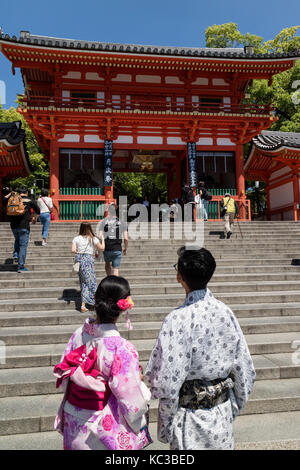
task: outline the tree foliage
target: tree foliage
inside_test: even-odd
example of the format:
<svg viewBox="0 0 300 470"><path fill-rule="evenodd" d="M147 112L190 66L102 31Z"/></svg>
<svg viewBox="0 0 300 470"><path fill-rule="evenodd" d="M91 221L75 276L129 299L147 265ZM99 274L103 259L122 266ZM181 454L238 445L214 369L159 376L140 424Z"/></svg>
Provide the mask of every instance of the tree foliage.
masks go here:
<svg viewBox="0 0 300 470"><path fill-rule="evenodd" d="M297 61L294 68L274 76L272 84L269 84L267 80L254 80L247 90L250 96L248 101L252 103L263 104L271 104L275 110L277 119L270 129L277 130L295 132L300 132L300 61ZM254 53L263 54L289 53L298 50L300 56L300 36L297 34L300 26L294 26L283 29L274 39L263 42L263 38L249 33L243 34L238 30L236 23L228 23L220 25L215 25L208 27L205 33L207 47L240 47L250 45L254 47Z"/></svg>
<svg viewBox="0 0 300 470"><path fill-rule="evenodd" d="M277 118L274 122L270 129L288 132L300 132L300 61L298 60L293 68L275 76L271 84L266 80L254 80L247 90L249 97L246 101L253 103L269 105L273 107ZM208 28L205 33L206 37L206 46L215 48L253 46L256 54L266 54L287 53L298 50L300 55L300 35L297 35L300 26L294 26L283 29L274 39L263 42L263 38L249 33L243 34L239 31L236 23L228 23L220 25L214 25ZM255 211L264 206L265 202L264 183L260 183L260 189L255 188L255 181L246 181L247 195L252 201ZM245 160L248 156L252 145L249 143L244 146L244 150Z"/></svg>
<svg viewBox="0 0 300 470"><path fill-rule="evenodd" d="M132 204L135 198L139 203L146 195L151 203L162 203L167 202L167 183L165 174L152 174L130 173L114 173L114 195L117 199L121 196L127 195L129 204Z"/></svg>

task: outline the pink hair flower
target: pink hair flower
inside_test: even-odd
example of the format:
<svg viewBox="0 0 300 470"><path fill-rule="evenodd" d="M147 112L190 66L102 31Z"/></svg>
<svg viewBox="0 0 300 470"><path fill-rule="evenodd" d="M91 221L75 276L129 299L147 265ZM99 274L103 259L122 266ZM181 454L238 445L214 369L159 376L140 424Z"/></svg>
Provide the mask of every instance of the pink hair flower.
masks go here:
<svg viewBox="0 0 300 470"><path fill-rule="evenodd" d="M123 311L126 311L126 326L128 330L132 330L133 328L130 321L129 316L128 310L132 309L134 305L134 304L130 296L129 296L125 299L121 299L117 302L117 306Z"/></svg>
<svg viewBox="0 0 300 470"><path fill-rule="evenodd" d="M120 299L117 303L117 305L121 310L126 311L124 310L129 310L133 308L134 304L130 296L129 296L125 299Z"/></svg>

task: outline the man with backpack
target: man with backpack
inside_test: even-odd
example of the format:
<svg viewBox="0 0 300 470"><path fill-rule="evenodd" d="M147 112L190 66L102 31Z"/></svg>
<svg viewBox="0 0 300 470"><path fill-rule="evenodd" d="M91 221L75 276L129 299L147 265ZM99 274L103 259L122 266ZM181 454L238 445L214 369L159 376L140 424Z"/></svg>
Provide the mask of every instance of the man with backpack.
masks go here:
<svg viewBox="0 0 300 470"><path fill-rule="evenodd" d="M105 264L105 268L107 276L112 275L119 276L119 270L122 258L122 241L124 238L124 247L123 254L126 255L128 247L128 230L127 225L117 217L117 208L113 203L108 208L108 216L101 221L98 227L98 236L100 240L104 238L105 244L104 256Z"/></svg>
<svg viewBox="0 0 300 470"><path fill-rule="evenodd" d="M195 207L195 198L193 190L189 185L185 184L183 188L182 189L182 194L181 199L183 203L183 205L188 204L189 204L188 219L191 210L192 223L193 222L195 221L194 211Z"/></svg>
<svg viewBox="0 0 300 470"><path fill-rule="evenodd" d="M234 199L232 198L230 193L226 193L220 204L221 208L221 215L223 218L225 224L224 227L224 234L225 235L220 238L225 238L225 236L228 240L232 234L232 228L235 216L237 218L239 213L239 209L238 205Z"/></svg>
<svg viewBox="0 0 300 470"><path fill-rule="evenodd" d="M10 224L15 240L13 256L14 263L18 265L18 273L28 272L28 270L25 266L26 255L30 234L30 224L32 211L39 215L40 210L36 203L28 197L28 190L25 188L20 188L17 193L13 191L6 196L7 203L6 210L7 218Z"/></svg>

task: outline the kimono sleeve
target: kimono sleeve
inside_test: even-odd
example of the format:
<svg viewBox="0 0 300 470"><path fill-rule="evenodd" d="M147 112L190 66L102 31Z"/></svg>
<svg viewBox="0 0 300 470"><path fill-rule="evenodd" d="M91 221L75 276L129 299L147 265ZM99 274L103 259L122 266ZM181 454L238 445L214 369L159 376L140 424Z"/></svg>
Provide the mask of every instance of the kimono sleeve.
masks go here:
<svg viewBox="0 0 300 470"><path fill-rule="evenodd" d="M173 420L178 408L179 393L182 386L191 367L192 355L192 346L193 340L191 326L188 309L183 313L175 311L168 316L163 324L148 363L145 375L150 384L153 399L160 399L159 407L158 428L158 439L162 442L170 442L171 438Z"/></svg>
<svg viewBox="0 0 300 470"><path fill-rule="evenodd" d="M238 415L245 406L248 400L254 385L256 374L253 362L243 333L237 321L234 320L235 327L237 331L238 337L234 364L232 369L230 375L234 382L234 387L230 392L234 419Z"/></svg>
<svg viewBox="0 0 300 470"><path fill-rule="evenodd" d="M128 424L135 433L138 433L145 424L144 414L148 411L148 403L150 399L150 392L147 398L143 392L146 388L145 384L142 384L140 376L138 355L135 349L131 344L127 343L124 347L117 350L112 364L110 376L108 381L110 389L118 401L121 413Z"/></svg>

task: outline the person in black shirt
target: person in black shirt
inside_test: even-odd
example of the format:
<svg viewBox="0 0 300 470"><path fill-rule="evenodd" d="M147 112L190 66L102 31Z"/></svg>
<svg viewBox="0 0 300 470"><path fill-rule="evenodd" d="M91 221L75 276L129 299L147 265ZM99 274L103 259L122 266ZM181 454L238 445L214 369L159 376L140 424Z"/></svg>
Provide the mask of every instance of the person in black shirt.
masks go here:
<svg viewBox="0 0 300 470"><path fill-rule="evenodd" d="M104 238L105 242L104 258L105 262L105 268L107 276L114 275L119 277L119 269L122 257L122 234L124 238L124 247L123 254L126 255L128 247L128 231L127 227L116 215L116 206L112 203L108 209L108 215L100 224L98 236L100 239Z"/></svg>
<svg viewBox="0 0 300 470"><path fill-rule="evenodd" d="M18 191L21 197L25 210L24 215L11 216L7 216L7 219L10 223L11 229L13 233L15 239L13 256L14 262L18 264L18 273L28 272L28 270L25 266L24 267L25 263L30 234L31 208L36 214L40 214L40 210L36 203L28 197L28 191L26 188L22 188ZM7 206L10 197L15 192L12 192L5 196Z"/></svg>
<svg viewBox="0 0 300 470"><path fill-rule="evenodd" d="M194 212L195 206L195 199L193 190L190 186L186 184L182 189L182 194L181 198L184 205L188 203L191 207L191 214L192 218L191 219L193 223L195 220L195 216Z"/></svg>

